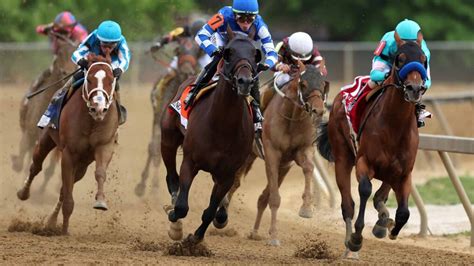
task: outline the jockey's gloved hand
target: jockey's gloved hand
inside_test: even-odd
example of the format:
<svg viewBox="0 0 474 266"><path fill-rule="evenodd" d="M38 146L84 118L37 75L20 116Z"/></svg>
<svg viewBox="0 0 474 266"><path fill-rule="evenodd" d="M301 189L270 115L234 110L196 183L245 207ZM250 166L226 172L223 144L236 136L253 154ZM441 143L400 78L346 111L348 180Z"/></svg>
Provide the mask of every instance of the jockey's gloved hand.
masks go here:
<svg viewBox="0 0 474 266"><path fill-rule="evenodd" d="M120 68L117 68L113 70L113 75L115 78L119 78L123 72Z"/></svg>
<svg viewBox="0 0 474 266"><path fill-rule="evenodd" d="M263 63L259 63L257 66L257 73L265 71L269 69L269 66L267 64Z"/></svg>
<svg viewBox="0 0 474 266"><path fill-rule="evenodd" d="M220 47L218 47L211 55L211 57L219 56L222 55L223 51L224 50Z"/></svg>
<svg viewBox="0 0 474 266"><path fill-rule="evenodd" d="M77 63L77 65L78 65L82 68L80 69L86 70L88 67L89 63L85 58L81 58Z"/></svg>

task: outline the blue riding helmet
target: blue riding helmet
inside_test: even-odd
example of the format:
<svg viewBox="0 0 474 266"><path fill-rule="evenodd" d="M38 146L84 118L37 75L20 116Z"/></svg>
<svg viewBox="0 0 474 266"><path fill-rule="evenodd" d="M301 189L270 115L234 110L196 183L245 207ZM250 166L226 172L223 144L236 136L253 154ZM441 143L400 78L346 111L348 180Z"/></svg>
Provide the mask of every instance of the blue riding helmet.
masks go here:
<svg viewBox="0 0 474 266"><path fill-rule="evenodd" d="M259 8L258 1L256 0L233 0L233 3L232 8L233 12L241 14L258 14L259 12Z"/></svg>
<svg viewBox="0 0 474 266"><path fill-rule="evenodd" d="M97 30L97 35L98 39L102 42L119 42L122 36L121 28L119 24L113 21L109 20L105 21L103 21L99 26Z"/></svg>
<svg viewBox="0 0 474 266"><path fill-rule="evenodd" d="M416 40L418 36L418 32L422 29L421 28L418 23L412 20L406 19L397 24L395 31L397 32L401 39L406 40Z"/></svg>

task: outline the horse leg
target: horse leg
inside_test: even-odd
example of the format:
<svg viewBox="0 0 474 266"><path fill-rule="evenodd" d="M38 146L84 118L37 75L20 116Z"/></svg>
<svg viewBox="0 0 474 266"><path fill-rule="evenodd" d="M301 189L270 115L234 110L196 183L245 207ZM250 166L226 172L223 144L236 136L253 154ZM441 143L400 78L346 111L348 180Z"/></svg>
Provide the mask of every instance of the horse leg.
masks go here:
<svg viewBox="0 0 474 266"><path fill-rule="evenodd" d="M70 151L67 148L63 150L61 163L62 187L61 194L63 195L62 210L63 217L62 234L66 235L68 234L69 220L74 208L73 189L74 187L75 161Z"/></svg>
<svg viewBox="0 0 474 266"><path fill-rule="evenodd" d="M114 144L107 144L96 148L94 156L96 164L95 176L98 186L98 190L95 197L96 201L92 208L96 209L103 210L105 211L109 209L108 208L105 200L104 189L104 184L106 180L106 171L109 164L112 158L114 151Z"/></svg>
<svg viewBox="0 0 474 266"><path fill-rule="evenodd" d="M302 195L303 203L301 207L299 212L299 216L305 218L310 218L313 216L311 187L314 168L315 168L314 161L314 152L312 152L312 148L302 151L297 153L295 160L297 164L302 168L305 178L305 182L304 191Z"/></svg>
<svg viewBox="0 0 474 266"><path fill-rule="evenodd" d="M161 142L162 158L166 168L167 173L166 175L166 179L168 190L171 196L171 201L174 206L178 193L179 186L180 184L179 180L179 176L176 170L176 159L177 151L179 147L183 141L183 137L179 131L175 127L171 127L167 126L166 127L162 126L162 140ZM169 123L171 122L167 121Z"/></svg>
<svg viewBox="0 0 474 266"><path fill-rule="evenodd" d="M374 206L378 213L378 220L374 226L372 232L375 237L380 238L384 238L387 233L387 227L389 223L389 213L385 205L391 188L388 183L383 182L380 188L376 192L373 199Z"/></svg>
<svg viewBox="0 0 474 266"><path fill-rule="evenodd" d="M249 172L254 162L257 157L256 157L252 152L246 160L244 164L237 172L235 176L234 182L226 197L223 201L223 204L221 204L221 207L226 207L224 208L228 209L232 198L236 190L240 187L241 183L241 179Z"/></svg>
<svg viewBox="0 0 474 266"><path fill-rule="evenodd" d="M24 186L17 193L18 198L21 200L25 200L29 198L29 193L31 184L35 176L40 172L42 168L42 164L45 158L48 154L56 145L52 138L50 136L46 129L41 135L39 140L35 147L32 158L33 161L30 167L30 172L28 177L25 181Z"/></svg>
<svg viewBox="0 0 474 266"><path fill-rule="evenodd" d="M214 219L216 217L216 213L219 205L233 184L233 175L231 178L223 179L224 182L220 183L219 177L213 175L213 179L216 183L214 185L210 199L209 207L203 212L201 220L202 220L202 223L195 232L194 235L197 241L202 241L204 237L206 231L209 225ZM227 214L224 207L220 209L224 210L220 217L225 216L226 221L227 219Z"/></svg>
<svg viewBox="0 0 474 266"><path fill-rule="evenodd" d="M179 219L183 218L187 215L189 208L188 202L189 190L196 174L198 173L198 169L194 165L194 163L190 160L188 156L184 156L182 164L180 169L179 182L179 191L174 209L169 214L168 218L170 222L175 222ZM218 205L222 199L218 201Z"/></svg>
<svg viewBox="0 0 474 266"><path fill-rule="evenodd" d="M43 182L40 188L40 192L43 193L45 192L47 184L49 183L49 181L54 174L54 172L58 159L57 155L58 151L57 151L52 154L50 159L49 166L45 169L44 174L45 177Z"/></svg>
<svg viewBox="0 0 474 266"><path fill-rule="evenodd" d="M277 212L281 202L281 198L279 192L279 172L281 156L281 152L270 147L268 144L265 150L266 157L265 164L269 193L268 203L271 213L271 223L269 231L270 237L269 244L273 246L280 246L280 241L278 240L277 221Z"/></svg>
<svg viewBox="0 0 474 266"><path fill-rule="evenodd" d="M408 200L411 189L411 174L408 175L400 180L404 180L399 184L393 187L396 197L398 205L396 212L395 220L395 224L393 228L388 228L392 230L391 231L389 237L390 239L395 240L397 237L402 227L405 225L409 218L410 214L408 207Z"/></svg>
<svg viewBox="0 0 474 266"><path fill-rule="evenodd" d="M31 149L35 144L34 142L35 140L30 137L26 132L22 132L21 138L19 146L19 151L18 155L11 155L12 167L15 172L20 172L23 168L24 160L25 156Z"/></svg>

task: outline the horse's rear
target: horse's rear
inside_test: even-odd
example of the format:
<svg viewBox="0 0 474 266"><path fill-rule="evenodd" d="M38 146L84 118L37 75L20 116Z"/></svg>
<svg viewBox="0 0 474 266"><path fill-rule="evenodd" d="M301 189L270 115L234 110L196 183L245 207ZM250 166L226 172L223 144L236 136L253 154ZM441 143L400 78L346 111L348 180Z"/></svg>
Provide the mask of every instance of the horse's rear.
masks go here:
<svg viewBox="0 0 474 266"><path fill-rule="evenodd" d="M335 162L336 180L341 193L342 201L341 205L343 218L346 224L346 233L345 244L347 248L346 255L352 252L358 252L362 246L362 231L364 227L364 219L366 203L372 192L371 180L375 178L384 182L374 195L374 206L379 214L379 218L372 232L376 237L381 238L385 237L388 229L390 233L390 238L395 239L409 218L408 199L411 188L411 172L414 166L418 143L418 133L415 114L415 104L421 100L421 95L424 89L422 85L426 72L423 65L426 58L423 54L420 46L421 38L414 42L404 42L395 34L398 47L397 56L390 77L385 81L380 96L374 96L361 115L361 125L358 130L358 142L352 137L342 100L343 96L340 92L335 98L328 123L321 126L322 132L318 139L318 148L321 154L327 159ZM355 226L355 233L352 232L352 221L354 214L354 202L351 195L351 186L350 173L356 165L356 176L359 183L360 206ZM394 222L390 217L385 205L388 194L392 188L395 193L398 205ZM365 97L360 101L366 101Z"/></svg>

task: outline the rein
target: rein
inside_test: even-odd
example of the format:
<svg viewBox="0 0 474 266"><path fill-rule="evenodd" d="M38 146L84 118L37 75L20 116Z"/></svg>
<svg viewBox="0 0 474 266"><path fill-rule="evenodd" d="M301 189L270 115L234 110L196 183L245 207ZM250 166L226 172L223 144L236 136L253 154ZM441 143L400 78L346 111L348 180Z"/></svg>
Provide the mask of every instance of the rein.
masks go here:
<svg viewBox="0 0 474 266"><path fill-rule="evenodd" d="M108 92L103 89L103 86L99 86L96 88L89 91L87 78L89 74L90 69L94 66L99 65L105 65L109 68L112 73L113 71L112 66L109 64L105 62L96 62L92 64L91 65L87 71L85 77L84 85L82 87L82 97L83 99L87 105L87 107L90 107L90 96L95 92L99 91L105 94L106 96L106 108L110 108L109 107L113 101L113 96L115 92L116 77L114 80L112 84L112 89L110 94L106 93Z"/></svg>

